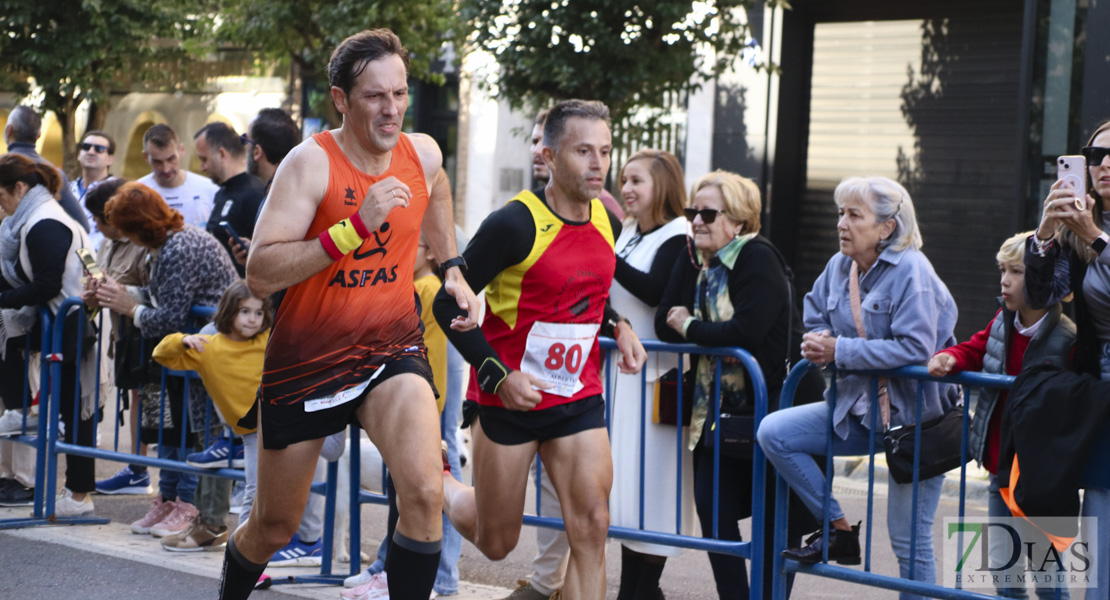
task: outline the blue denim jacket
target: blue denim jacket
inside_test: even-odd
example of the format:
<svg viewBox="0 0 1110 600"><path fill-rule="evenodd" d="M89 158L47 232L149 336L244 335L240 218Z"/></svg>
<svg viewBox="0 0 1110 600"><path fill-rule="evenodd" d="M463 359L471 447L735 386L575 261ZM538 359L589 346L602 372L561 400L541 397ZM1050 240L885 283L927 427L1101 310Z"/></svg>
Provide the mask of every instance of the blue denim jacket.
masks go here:
<svg viewBox="0 0 1110 600"><path fill-rule="evenodd" d="M839 253L832 257L804 301L804 325L809 332L828 330L836 337L835 362L839 369L889 369L911 364L925 364L936 351L955 344L953 329L958 315L956 304L947 287L936 274L930 262L919 250L909 249L898 251L889 248L882 252L874 265L860 279L861 310L867 339L858 338L852 315L848 284L851 258ZM837 378L838 394L834 408L834 429L842 439L847 437L849 410L858 398L870 392L869 377L849 375ZM891 408L890 427L914 423L918 383L913 380L891 380L888 385ZM923 423L938 417L955 405L958 393L956 386L929 382L924 384Z"/></svg>

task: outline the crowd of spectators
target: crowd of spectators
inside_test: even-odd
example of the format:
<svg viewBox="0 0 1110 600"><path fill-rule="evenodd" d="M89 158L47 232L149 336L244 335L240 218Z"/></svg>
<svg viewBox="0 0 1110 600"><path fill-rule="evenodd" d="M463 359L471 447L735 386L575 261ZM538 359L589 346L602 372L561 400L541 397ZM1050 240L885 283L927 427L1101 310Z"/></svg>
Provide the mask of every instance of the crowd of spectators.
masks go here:
<svg viewBox="0 0 1110 600"><path fill-rule="evenodd" d="M713 171L687 186L679 161L672 153L647 149L629 157L619 175L624 226L614 246L618 266L608 301L644 339L746 350L755 357L768 388L772 412L755 431L751 374L737 361L692 357L676 385L689 381L688 420L681 426L659 420L660 385L678 365L674 355L651 356L644 375L616 375L608 397L615 483L610 498L610 525L692 535L728 540L741 540L739 522L752 515L752 448L713 447L717 427L758 444L793 491L787 557L807 564L827 558L848 565L860 562L859 528L825 491L822 456L830 433L834 455L861 455L887 428L934 420L963 401L955 385L927 382L920 400L915 382L881 381L881 403L871 403L868 377L838 374L836 403L822 401L826 382L811 370L789 409L774 410L788 367L801 359L846 370L885 369L925 362L936 377L974 369L1018 376L1026 365L1052 359L1062 367L1110 381L1110 197L1110 125L1101 126L1085 147L1089 195L1081 199L1057 183L1046 200L1040 228L1007 239L998 254L1003 306L987 327L965 344L955 345L957 306L924 252L913 199L902 185L882 177L848 177L835 189L839 249L803 300L783 255L759 232L763 204L755 182L734 173ZM74 329L82 318L90 336L67 338L63 351L61 420L65 442L95 446L94 425L117 390L129 417L131 452L141 456L155 443L158 457L204 467L245 466L257 454L255 397L212 401L202 382L162 377L162 364L201 370L206 382L221 381L217 364L184 358L216 342L234 364L239 343L258 356L238 386L255 389L268 330L281 298L255 299L241 281L255 223L279 163L302 138L295 122L279 109L263 109L242 135L225 123L209 123L191 137L205 177L180 167L186 148L172 127L156 124L143 135L143 153L152 173L134 182L110 175L117 144L103 131L86 131L77 147L81 175L71 182L33 150L42 122L32 109L13 109L4 133L9 152L0 157L0 351L0 435L33 432L38 381L25 381L41 335L40 311ZM239 506L228 480L163 469L148 513L132 524L132 532L160 537L165 550L214 550L227 542L227 514ZM901 578L936 581L932 534L943 475L911 484L888 481L887 526ZM55 515L80 517L94 512L93 494L152 494L147 467L131 463L109 478L96 482L94 460L70 455ZM428 312L423 320L440 403L454 476L459 477L456 429L463 392L460 361ZM981 394L972 425L971 454L991 473L991 516L1010 516L999 476L1004 394ZM672 546L623 540L618 600L658 599L665 561L680 551ZM533 573L506 600L555 598L562 583L567 545L558 532L542 531ZM34 457L17 443L0 443L0 506L25 506L33 499ZM314 503L301 530L270 566L319 564L321 534ZM711 552L709 558L719 598L748 598L745 560ZM427 312L440 285L433 256L422 245L415 284ZM434 587L443 596L458 590L458 534ZM1107 492L1088 489L1083 513L1110 523ZM193 308L221 306L220 322L207 332ZM358 590L380 575L384 559L347 583ZM544 478L543 513L558 516L559 502ZM96 323L100 324L102 388L96 388ZM86 307L58 313L62 300L81 297ZM800 540L825 518L830 535ZM533 164L535 182L542 187L547 175L542 159ZM340 436L325 455L334 460L343 447ZM81 264L80 251L90 252L99 268ZM249 475L243 517L245 522L253 494ZM1020 598L1025 591L999 586L999 594ZM1074 322L1060 307L1072 295Z"/></svg>

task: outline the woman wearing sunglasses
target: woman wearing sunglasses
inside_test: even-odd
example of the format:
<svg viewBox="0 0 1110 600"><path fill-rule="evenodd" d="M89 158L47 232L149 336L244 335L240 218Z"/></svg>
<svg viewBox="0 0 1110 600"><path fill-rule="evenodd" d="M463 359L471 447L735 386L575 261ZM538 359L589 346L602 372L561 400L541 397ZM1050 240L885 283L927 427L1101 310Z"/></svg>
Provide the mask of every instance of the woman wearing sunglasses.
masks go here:
<svg viewBox="0 0 1110 600"><path fill-rule="evenodd" d="M1029 304L1035 308L1052 305L1073 292L1077 333L1075 359L1081 371L1110 382L1110 253L1107 249L1110 229L1110 119L1099 126L1081 151L1087 163L1089 195L1079 200L1058 182L1053 185L1044 205L1042 220L1034 236L1029 239L1024 256L1026 268L1025 294ZM1085 531L1084 537L1102 540L1110 539L1110 491L1103 489L1086 489L1082 515L1099 517L1097 537ZM1089 590L1087 598L1108 599L1107 586ZM1110 561L1100 558L1097 575L1110 578Z"/></svg>
<svg viewBox="0 0 1110 600"><path fill-rule="evenodd" d="M841 369L891 369L910 364L924 364L937 351L953 344L957 309L954 299L924 254L912 199L900 184L884 177L854 177L843 180L833 192L839 215L837 226L840 252L832 257L805 299L802 355L815 364L834 364ZM824 518L824 469L811 457L826 452L829 410L833 421L832 449L835 456L868 455L871 439L882 449L886 421L890 427L915 424L918 383L911 380L880 380L880 394L889 397L888 414L871 416L870 376L837 374L836 402L797 406L770 415L761 423L757 440L772 464L816 519ZM944 476L920 480L915 504L913 483L900 484L888 477L887 522L892 549L898 560L901 578L935 583L936 567L932 538L932 527ZM849 565L861 564L859 525L852 525L835 499L829 498L828 560ZM953 385L924 382L922 423L938 418L954 406L958 391ZM791 547L782 554L787 558L808 564L821 561L824 542L819 534L806 547ZM910 546L916 523L916 549Z"/></svg>
<svg viewBox="0 0 1110 600"><path fill-rule="evenodd" d="M678 255L686 253L686 222L681 213L686 203L685 181L681 165L673 154L658 150L642 150L631 157L620 172L621 191L629 216L615 245L617 267L609 298L614 309L630 321L635 331L652 331L655 313ZM645 417L641 413L651 410L654 385L662 374L678 366L675 354L651 354L645 366L646 380L639 375L617 374L612 392L611 437L614 473L610 504L610 524L640 529L641 458L643 462L643 530L689 534L693 531L693 494L691 480L684 476L682 483L681 523L676 523L676 483L678 479L675 426L653 423L650 413ZM655 600L660 597L659 581L667 558L679 554L679 548L624 539L621 548L621 580L617 600ZM683 452L682 473L691 472L691 453ZM642 383L646 381L646 402L642 399Z"/></svg>
<svg viewBox="0 0 1110 600"><path fill-rule="evenodd" d="M692 225L692 245L679 255L655 317L655 331L661 340L674 343L690 343L713 347L740 347L751 353L760 365L772 403L776 402L785 376L787 356L796 357L801 324L791 298L788 269L778 250L760 234L761 192L751 180L730 172L715 171L698 179L691 189L691 205L684 213ZM696 380L688 446L693 450L695 502L704 537L740 541L739 521L752 515L752 457L722 449L719 466L718 535L714 536L713 486L715 410L715 360L695 360ZM721 366L720 413L734 415L752 415L755 409L749 374L734 360L724 359ZM748 575L742 558L711 553L709 557L720 599L748 598ZM820 376L809 383L821 390ZM745 437L750 440L755 432L748 430ZM798 530L813 529L803 523ZM763 579L770 582L769 569Z"/></svg>

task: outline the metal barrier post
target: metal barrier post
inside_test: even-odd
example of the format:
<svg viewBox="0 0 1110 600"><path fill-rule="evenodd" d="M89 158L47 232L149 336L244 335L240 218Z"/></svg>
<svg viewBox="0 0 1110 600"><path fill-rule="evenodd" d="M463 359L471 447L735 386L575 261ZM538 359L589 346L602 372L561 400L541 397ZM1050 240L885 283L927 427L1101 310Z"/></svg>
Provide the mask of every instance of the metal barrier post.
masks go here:
<svg viewBox="0 0 1110 600"><path fill-rule="evenodd" d="M37 375L29 370L31 354L29 334L24 355L23 417L21 434L10 437L6 441L35 446L35 476L32 512L29 517L18 517L7 519L0 519L0 530L26 527L50 523L44 517L46 495L43 483L46 477L48 456L46 447L49 405L48 392L50 383L48 358L51 348L52 320L50 312L43 307L39 312L41 331L40 341L39 382L39 416L37 425L33 431L27 431L27 420L32 407L30 395L30 377Z"/></svg>
<svg viewBox="0 0 1110 600"><path fill-rule="evenodd" d="M47 446L46 499L45 518L55 523L78 524L107 524L109 519L90 517L55 517L55 503L57 480L58 448L71 445L58 441L60 410L60 405L64 400L61 393L62 379L63 344L65 324L65 317L71 309L84 310L83 304L79 298L73 297L62 302L57 312L60 317L53 322L50 361L49 427L47 433ZM81 380L78 372L74 385L77 405L74 416L73 439L77 439L77 425L80 419L80 402ZM82 319L78 319L78 335L76 363L80 365L81 347ZM40 392L40 404L43 396Z"/></svg>
<svg viewBox="0 0 1110 600"><path fill-rule="evenodd" d="M906 593L924 595L936 598L969 599L985 599L991 596L893 576L881 575L870 572L871 539L873 515L875 439L873 435L869 445L871 461L869 468L867 562L863 571L827 564L827 542L824 561L813 565L805 565L783 558L781 553L785 548L788 502L788 487L780 475L776 477L774 556L774 580L772 584L772 597L776 600L785 600L785 575L792 573L802 573ZM917 414L921 414L924 396L924 382L953 383L976 387L1006 388L1013 384L1014 377L979 373L967 373L939 378L932 378L924 367L911 366L888 370L871 370L851 371L852 374L872 377L870 393L872 404L872 432L877 425L875 418L878 390L877 377L918 379ZM804 359L791 371L783 388L780 409L791 406L799 383L806 372L817 367ZM920 466L920 436L921 419L917 417L915 427L915 446L913 503L917 504ZM963 408L963 439L961 443L961 456L966 459L968 450L969 405L965 400ZM917 542L916 527L917 517L916 511L911 520L911 578L913 573ZM963 517L965 508L966 464L961 469L959 515ZM827 472L825 507L826 522L831 494L831 478ZM829 389L830 414L836 398L836 375ZM830 416L827 451L831 454L832 425ZM828 522L823 525L823 535L828 536ZM962 536L957 542L962 548Z"/></svg>

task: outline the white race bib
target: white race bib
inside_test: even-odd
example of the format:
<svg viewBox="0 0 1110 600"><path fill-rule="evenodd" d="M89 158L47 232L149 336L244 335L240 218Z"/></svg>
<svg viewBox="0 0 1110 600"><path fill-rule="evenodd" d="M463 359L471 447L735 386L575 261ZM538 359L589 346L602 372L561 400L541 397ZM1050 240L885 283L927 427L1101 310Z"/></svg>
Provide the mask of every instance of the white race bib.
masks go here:
<svg viewBox="0 0 1110 600"><path fill-rule="evenodd" d="M357 398L364 392L369 385L383 370L385 366L384 364L376 369L369 379L362 383L356 386L327 397L307 401L303 404L305 413L315 412L341 405Z"/></svg>
<svg viewBox="0 0 1110 600"><path fill-rule="evenodd" d="M521 365L521 371L537 378L553 387L541 391L565 397L571 397L584 387L579 380L599 330L600 324L566 324L535 322L529 332Z"/></svg>

